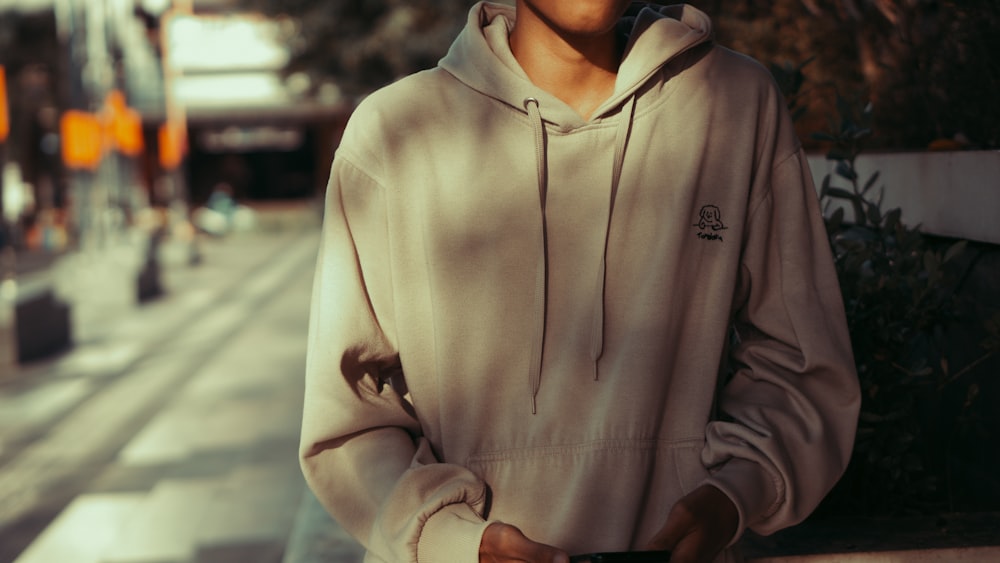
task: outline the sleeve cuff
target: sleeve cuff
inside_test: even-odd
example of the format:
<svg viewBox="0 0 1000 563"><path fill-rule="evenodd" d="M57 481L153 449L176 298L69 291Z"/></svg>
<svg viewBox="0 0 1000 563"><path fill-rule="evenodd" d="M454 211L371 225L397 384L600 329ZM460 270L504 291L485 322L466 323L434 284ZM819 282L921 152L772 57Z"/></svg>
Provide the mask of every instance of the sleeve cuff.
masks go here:
<svg viewBox="0 0 1000 563"><path fill-rule="evenodd" d="M739 522L735 533L728 545L731 546L738 541L746 529L752 527L775 512L783 496L780 483L776 482L762 466L751 461L739 458L732 458L716 471L705 483L714 486L727 495L736 507L739 515Z"/></svg>
<svg viewBox="0 0 1000 563"><path fill-rule="evenodd" d="M466 503L459 503L445 506L426 520L420 534L417 545L417 563L477 563L479 559L479 549L484 531L491 522L485 521Z"/></svg>

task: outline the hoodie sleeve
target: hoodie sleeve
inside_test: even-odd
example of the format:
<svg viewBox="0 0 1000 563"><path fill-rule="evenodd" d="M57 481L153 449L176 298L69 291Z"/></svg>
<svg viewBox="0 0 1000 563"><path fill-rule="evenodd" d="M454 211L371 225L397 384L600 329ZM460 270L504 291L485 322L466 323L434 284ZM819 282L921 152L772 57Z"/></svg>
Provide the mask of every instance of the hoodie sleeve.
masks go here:
<svg viewBox="0 0 1000 563"><path fill-rule="evenodd" d="M853 443L860 397L840 291L814 185L801 147L769 167L755 182L757 197L750 208L746 225L740 276L734 304L734 321L737 337L730 358L734 374L719 395L719 406L726 420L709 423L702 461L713 473L708 482L724 491L739 509L740 523L735 541L746 527L765 535L802 521L819 503L846 468ZM795 136L784 130L782 137Z"/></svg>
<svg viewBox="0 0 1000 563"><path fill-rule="evenodd" d="M333 164L327 195L321 243L314 283L310 324L300 460L308 484L333 517L381 561L477 563L480 538L487 524L482 517L486 496L485 485L466 468L438 462L409 403L386 380L401 367L394 339L391 280L384 194L377 182L339 153Z"/></svg>

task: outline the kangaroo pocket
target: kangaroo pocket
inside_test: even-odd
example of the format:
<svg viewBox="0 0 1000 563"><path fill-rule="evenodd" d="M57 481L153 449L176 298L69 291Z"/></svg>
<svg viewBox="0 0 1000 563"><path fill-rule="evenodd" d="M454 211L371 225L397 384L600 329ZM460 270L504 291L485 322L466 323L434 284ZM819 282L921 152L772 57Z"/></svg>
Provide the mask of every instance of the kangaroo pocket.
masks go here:
<svg viewBox="0 0 1000 563"><path fill-rule="evenodd" d="M577 553L641 548L665 522L669 510L679 498L701 483L708 475L700 461L703 438L676 441L644 440L601 440L580 444L487 452L470 456L467 466L481 477L490 487L491 495L488 517L517 526L529 537Z"/></svg>

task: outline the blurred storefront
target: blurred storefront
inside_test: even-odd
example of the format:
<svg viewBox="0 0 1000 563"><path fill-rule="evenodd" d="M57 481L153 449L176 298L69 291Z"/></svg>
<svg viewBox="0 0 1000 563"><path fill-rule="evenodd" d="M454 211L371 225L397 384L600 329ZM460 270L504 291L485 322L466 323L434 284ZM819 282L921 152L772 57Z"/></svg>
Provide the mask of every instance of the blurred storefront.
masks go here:
<svg viewBox="0 0 1000 563"><path fill-rule="evenodd" d="M189 237L196 247L190 213L222 185L243 202L313 197L320 192L349 109L335 96L310 94L280 72L289 56L278 38L281 23L239 12L231 0L3 0L0 5L0 299L8 310L22 306L24 279L42 274L68 252L101 254L126 241L147 254L162 236ZM0 317L0 341L12 322Z"/></svg>
<svg viewBox="0 0 1000 563"><path fill-rule="evenodd" d="M162 113L164 97L155 36L150 34L149 21L136 16L143 11L130 0L12 0L0 5L0 64L5 68L10 128L2 149L4 219L4 247L16 254L17 269L23 271L38 267L61 252L87 245L100 246L110 237L134 223L148 204L152 178L143 172L143 159L157 146L147 142L156 125L146 120L144 115ZM140 73L144 89L131 88Z"/></svg>
<svg viewBox="0 0 1000 563"><path fill-rule="evenodd" d="M345 104L334 91L310 95L298 77L285 78L281 73L289 58L288 49L280 42L282 23L265 19L260 16L230 11L233 2L194 2L195 11L189 14L176 14L166 22L166 48L169 53L168 81L178 104L184 108L188 132L188 175L192 204L201 204L220 185L228 186L238 200L253 202L307 198L321 192L328 173L330 161L347 113Z"/></svg>

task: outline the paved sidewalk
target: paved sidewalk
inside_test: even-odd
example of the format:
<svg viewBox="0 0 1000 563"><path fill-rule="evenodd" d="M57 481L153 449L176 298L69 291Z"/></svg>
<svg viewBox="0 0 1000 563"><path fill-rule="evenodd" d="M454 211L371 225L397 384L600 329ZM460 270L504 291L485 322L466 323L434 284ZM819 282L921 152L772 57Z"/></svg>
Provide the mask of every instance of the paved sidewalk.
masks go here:
<svg viewBox="0 0 1000 563"><path fill-rule="evenodd" d="M310 491L305 490L282 563L361 563L364 556L364 549L333 520Z"/></svg>
<svg viewBox="0 0 1000 563"><path fill-rule="evenodd" d="M204 259L197 266L187 263L187 244L168 240L161 253L162 277L166 294L155 300L138 306L135 301L134 279L139 241L125 242L99 254L68 256L49 275L60 298L71 305L73 345L68 351L48 359L21 365L11 374L6 373L0 379L0 460L4 457L5 444L32 433L36 427L51 422L88 395L100 381L116 377L127 371L145 352L173 334L183 331L188 323L203 313L244 279L254 275L302 235L302 230L288 230L275 233L243 233L223 239L204 239L199 245Z"/></svg>
<svg viewBox="0 0 1000 563"><path fill-rule="evenodd" d="M59 507L42 533L8 560L0 548L0 560L24 563L280 563L292 536L303 532L300 520L320 521L326 513L308 513L296 452L300 419L309 297L318 233L314 227L239 234L225 239L203 241L204 262L195 268L166 256L164 279L169 292L161 299L140 307L128 306L111 285L101 286L96 272L93 279L77 278L80 338L71 352L50 361L28 366L0 387L0 530L45 517L46 503ZM320 559L329 563L358 563L357 549L346 537L339 556ZM62 499L58 490L75 481L83 482L82 492ZM295 541L296 551L309 542Z"/></svg>

